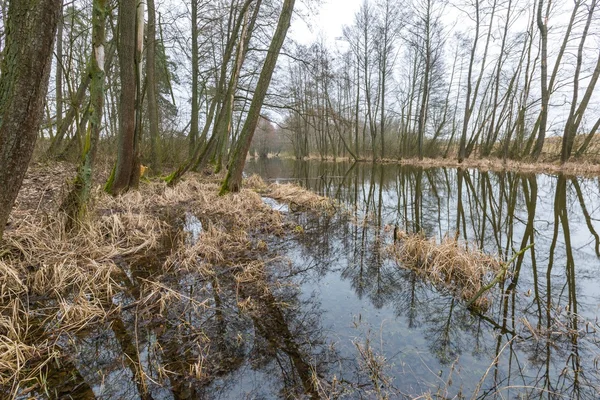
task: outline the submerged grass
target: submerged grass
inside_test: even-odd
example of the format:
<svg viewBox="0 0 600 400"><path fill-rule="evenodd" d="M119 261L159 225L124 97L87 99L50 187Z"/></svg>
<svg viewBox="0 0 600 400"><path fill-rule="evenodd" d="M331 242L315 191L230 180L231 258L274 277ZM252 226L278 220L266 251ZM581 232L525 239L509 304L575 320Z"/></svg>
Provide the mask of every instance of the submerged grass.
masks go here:
<svg viewBox="0 0 600 400"><path fill-rule="evenodd" d="M66 216L58 212L59 198L65 191L56 185L42 191L53 195L52 202L36 203L35 189L26 185L52 180L49 175L41 179L29 176L0 248L0 394L11 398L28 385L44 390L43 368L55 359L68 358L65 338L96 327L121 315L126 310L135 310L140 318L152 318L182 307L191 307L199 313L206 312L207 304L185 295L177 284L183 275L192 273L208 281L215 276L215 267L237 269L236 277L241 285L260 270L257 255L264 253L267 246L260 238L264 235L280 235L293 230L285 224L281 214L265 204L260 195L295 204L301 209L333 210L333 203L306 190L289 185L267 186L260 178L252 177L246 184L253 188L225 196L218 196L220 178L203 174L192 174L173 189L162 182L145 182L139 189L117 197L111 197L98 189L94 193L87 220L79 222L76 232L67 232ZM184 238L172 222L185 213L193 214L201 224L197 238ZM144 263L149 257L158 260L158 269L145 271L144 277L132 277L131 270L136 263ZM115 299L122 294L128 295L134 286L136 293L131 303L125 304ZM41 167L32 174L45 170Z"/></svg>
<svg viewBox="0 0 600 400"><path fill-rule="evenodd" d="M439 244L434 238L427 238L420 234L411 234L401 231L396 233L395 244L390 247L390 252L392 256L400 266L413 270L418 276L431 282L437 287L448 290L464 301L469 302L474 299L473 306L481 310L485 310L489 307L491 300L485 295L477 297L488 282L492 281L503 269L503 264L499 259L483 252L467 243L462 243L456 238L445 236Z"/></svg>
<svg viewBox="0 0 600 400"><path fill-rule="evenodd" d="M257 175L253 175L246 180L246 185L256 190L263 195L278 201L286 203L298 210L306 210L321 211L331 213L336 212L336 202L330 198L322 196L294 184L274 184L268 185Z"/></svg>

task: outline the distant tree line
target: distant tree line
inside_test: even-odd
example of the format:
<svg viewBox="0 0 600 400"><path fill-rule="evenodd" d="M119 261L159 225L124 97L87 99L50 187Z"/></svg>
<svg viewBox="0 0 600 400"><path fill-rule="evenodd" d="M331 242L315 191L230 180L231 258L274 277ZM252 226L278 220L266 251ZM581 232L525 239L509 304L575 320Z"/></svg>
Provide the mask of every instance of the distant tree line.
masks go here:
<svg viewBox="0 0 600 400"><path fill-rule="evenodd" d="M560 160L564 162L585 154L600 126L600 98L594 94L600 73L600 23L597 0L577 0L565 2L546 0L365 0L335 47L320 40L311 45L298 48L296 58L303 61L292 62L288 71L286 126L289 132L295 157L302 158L310 154L334 158L341 156L365 159L444 157L454 157L461 161L469 157L538 160L550 132L561 138Z"/></svg>

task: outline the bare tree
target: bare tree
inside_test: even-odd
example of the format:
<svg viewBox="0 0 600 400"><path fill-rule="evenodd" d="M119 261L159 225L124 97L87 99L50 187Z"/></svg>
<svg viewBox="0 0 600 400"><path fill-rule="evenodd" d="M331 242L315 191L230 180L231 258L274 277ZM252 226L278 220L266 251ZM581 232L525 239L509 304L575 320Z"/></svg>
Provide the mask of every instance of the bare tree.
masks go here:
<svg viewBox="0 0 600 400"><path fill-rule="evenodd" d="M124 0L120 2L119 13L119 27L118 50L121 84L121 90L119 104L119 127L117 157L116 165L105 189L113 195L118 195L136 186L139 178L139 168L136 168L137 159L136 140L136 111L139 83L139 76L137 72L137 55L142 53L139 48L141 43L137 28L143 28L138 26L138 7L137 0Z"/></svg>
<svg viewBox="0 0 600 400"><path fill-rule="evenodd" d="M91 78L90 95L90 128L86 134L86 144L72 189L61 205L61 209L69 216L68 227L71 227L85 216L91 192L93 174L102 124L105 92L104 94L105 68L105 32L106 18L109 11L108 0L94 0L92 7L92 49L90 71Z"/></svg>
<svg viewBox="0 0 600 400"><path fill-rule="evenodd" d="M570 159L574 143L575 137L580 126L589 103L600 75L600 52L598 55L594 71L592 73L591 80L578 106L578 100L582 65L584 56L583 52L585 43L588 37L589 30L593 20L594 13L598 4L598 0L593 0L588 7L588 14L585 26L579 44L577 55L576 67L573 80L573 92L569 114L565 127L563 135L561 154L561 162L564 163Z"/></svg>
<svg viewBox="0 0 600 400"><path fill-rule="evenodd" d="M254 132L258 123L264 99L266 95L277 63L278 57L286 37L290 24L295 4L295 0L285 0L283 4L276 30L268 50L268 53L261 71L252 102L239 139L234 149L229 168L221 189L221 194L229 192L238 192L241 186L243 170Z"/></svg>

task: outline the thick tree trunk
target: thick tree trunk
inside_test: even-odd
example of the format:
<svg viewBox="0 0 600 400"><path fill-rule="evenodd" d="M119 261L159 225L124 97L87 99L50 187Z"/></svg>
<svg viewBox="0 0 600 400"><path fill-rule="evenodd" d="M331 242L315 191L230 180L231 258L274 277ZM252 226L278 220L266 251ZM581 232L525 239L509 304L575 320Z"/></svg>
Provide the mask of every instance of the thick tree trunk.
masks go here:
<svg viewBox="0 0 600 400"><path fill-rule="evenodd" d="M251 105L239 139L235 147L228 172L221 189L221 194L229 192L238 192L240 188L242 179L242 175L248 151L255 131L258 123L264 99L267 93L280 51L285 40L290 24L294 8L295 0L285 0L283 6L275 33L271 42L257 85Z"/></svg>
<svg viewBox="0 0 600 400"><path fill-rule="evenodd" d="M0 239L4 230L8 217L21 185L33 152L43 112L45 97L47 90L51 66L51 59L53 46L61 4L61 0L11 0L6 21L6 46L4 50L0 80Z"/></svg>
<svg viewBox="0 0 600 400"><path fill-rule="evenodd" d="M119 10L119 25L118 50L121 82L121 89L119 105L119 127L118 140L117 163L106 187L107 191L115 196L129 190L133 169L135 154L134 146L135 142L136 107L136 63L135 59L136 51L136 6L137 0L121 0Z"/></svg>

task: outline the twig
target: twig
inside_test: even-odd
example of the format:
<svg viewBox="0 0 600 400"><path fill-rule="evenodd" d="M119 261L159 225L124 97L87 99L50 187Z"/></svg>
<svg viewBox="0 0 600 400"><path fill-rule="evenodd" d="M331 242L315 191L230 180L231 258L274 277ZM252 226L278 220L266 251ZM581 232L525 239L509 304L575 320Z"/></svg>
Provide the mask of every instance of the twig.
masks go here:
<svg viewBox="0 0 600 400"><path fill-rule="evenodd" d="M504 264L501 270L492 281L488 284L482 287L477 293L467 304L467 308L471 307L475 302L479 298L487 291L493 287L500 282L503 281L510 266L515 260L526 252L534 246L534 242L528 246L516 253L514 255L511 260Z"/></svg>

